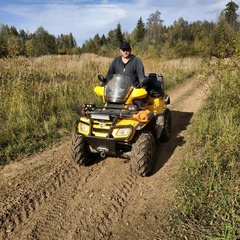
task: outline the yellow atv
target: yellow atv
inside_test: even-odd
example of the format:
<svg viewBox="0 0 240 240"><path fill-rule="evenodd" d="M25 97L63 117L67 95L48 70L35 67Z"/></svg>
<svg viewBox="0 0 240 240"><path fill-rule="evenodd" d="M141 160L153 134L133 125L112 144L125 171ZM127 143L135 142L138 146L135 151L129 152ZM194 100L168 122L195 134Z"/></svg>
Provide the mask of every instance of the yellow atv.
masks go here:
<svg viewBox="0 0 240 240"><path fill-rule="evenodd" d="M163 76L151 73L143 80L142 84L139 88L135 88L132 84L130 77L126 75L117 74L106 79L101 75L97 76L103 85L95 87L94 92L103 99L104 106L96 106L95 104L75 105L74 110L79 115L76 122L75 132L72 137L71 155L74 161L81 165L88 165L93 161L93 157L97 152L103 159L108 155L114 155L130 159L132 169L137 175L144 176L150 175L154 165L155 157L155 147L157 138L166 142L170 138L171 128L171 113L167 106L170 102L169 97L164 94Z"/></svg>

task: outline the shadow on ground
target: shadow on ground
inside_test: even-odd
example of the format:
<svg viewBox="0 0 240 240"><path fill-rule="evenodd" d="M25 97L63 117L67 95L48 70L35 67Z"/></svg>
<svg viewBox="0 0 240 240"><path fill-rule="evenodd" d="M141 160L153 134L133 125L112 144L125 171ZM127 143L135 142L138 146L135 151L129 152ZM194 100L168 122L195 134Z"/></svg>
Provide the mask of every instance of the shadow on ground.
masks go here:
<svg viewBox="0 0 240 240"><path fill-rule="evenodd" d="M159 141L156 145L156 159L155 166L153 171L153 175L154 174L160 170L169 159L172 155L177 147L185 144L185 140L183 136L181 134L182 131L186 130L187 127L190 123L190 121L193 115L193 112L186 112L174 111L172 109L172 132L171 139L167 142L163 143Z"/></svg>

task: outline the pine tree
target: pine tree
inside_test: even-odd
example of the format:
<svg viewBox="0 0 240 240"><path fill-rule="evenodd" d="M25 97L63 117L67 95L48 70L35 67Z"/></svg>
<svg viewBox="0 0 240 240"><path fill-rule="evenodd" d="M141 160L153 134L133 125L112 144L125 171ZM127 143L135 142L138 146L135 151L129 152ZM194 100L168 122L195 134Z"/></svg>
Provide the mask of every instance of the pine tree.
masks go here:
<svg viewBox="0 0 240 240"><path fill-rule="evenodd" d="M136 29L136 36L135 38L137 39L134 39L138 42L141 42L143 39L145 35L145 26L143 22L142 17L140 17L140 19L138 21Z"/></svg>
<svg viewBox="0 0 240 240"><path fill-rule="evenodd" d="M238 16L237 11L239 7L235 2L231 1L226 4L226 8L223 11L224 17L225 15L225 20L227 21L229 25L235 29L237 25L237 21L239 14Z"/></svg>
<svg viewBox="0 0 240 240"><path fill-rule="evenodd" d="M121 24L119 23L117 24L116 35L116 39L118 43L124 42L123 41L123 36L121 28Z"/></svg>

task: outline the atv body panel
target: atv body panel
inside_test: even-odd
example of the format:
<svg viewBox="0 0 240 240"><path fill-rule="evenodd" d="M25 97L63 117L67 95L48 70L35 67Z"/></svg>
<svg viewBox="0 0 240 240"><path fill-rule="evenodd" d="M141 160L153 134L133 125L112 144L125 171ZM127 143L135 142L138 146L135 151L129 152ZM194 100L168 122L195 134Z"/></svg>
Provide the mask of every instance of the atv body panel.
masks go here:
<svg viewBox="0 0 240 240"><path fill-rule="evenodd" d="M78 118L76 122L75 132L72 149L73 155L79 159L84 155L84 161L78 159L78 162L85 162L86 153L99 153L103 158L108 154L112 154L135 160L132 165L138 175L145 176L150 174L153 163L153 157L155 153L155 147L152 145L159 136L155 133L161 133L164 129L164 115L167 105L162 95L155 96L150 94L150 90L143 88L134 88L130 77L126 75L117 74L112 76L104 82L104 86L98 86L94 88L95 94L103 99L104 106L95 106L95 104L86 104L78 109ZM150 152L143 154L145 155L139 160L137 152L142 150L145 143ZM156 130L156 121L162 117L163 121L163 125ZM86 147L84 154L74 145L75 141L80 146ZM77 135L81 136L78 139Z"/></svg>

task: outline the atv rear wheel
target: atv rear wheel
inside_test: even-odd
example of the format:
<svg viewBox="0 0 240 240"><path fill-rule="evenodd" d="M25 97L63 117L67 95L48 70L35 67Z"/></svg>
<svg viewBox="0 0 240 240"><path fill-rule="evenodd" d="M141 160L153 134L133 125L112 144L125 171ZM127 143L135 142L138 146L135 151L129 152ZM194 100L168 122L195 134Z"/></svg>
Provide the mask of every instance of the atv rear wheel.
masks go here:
<svg viewBox="0 0 240 240"><path fill-rule="evenodd" d="M71 149L71 155L73 160L80 165L89 165L92 161L93 154L89 151L87 143L84 140L82 136L75 133L74 132L72 136Z"/></svg>
<svg viewBox="0 0 240 240"><path fill-rule="evenodd" d="M137 136L133 145L132 144L132 149L131 166L133 171L138 175L143 176L141 177L149 176L151 173L153 169L155 157L155 139L152 133L150 132L142 132Z"/></svg>
<svg viewBox="0 0 240 240"><path fill-rule="evenodd" d="M166 142L170 139L171 135L172 119L171 115L171 111L168 109L166 109L165 112L164 124L164 128L161 135L159 139L161 140L159 141Z"/></svg>

